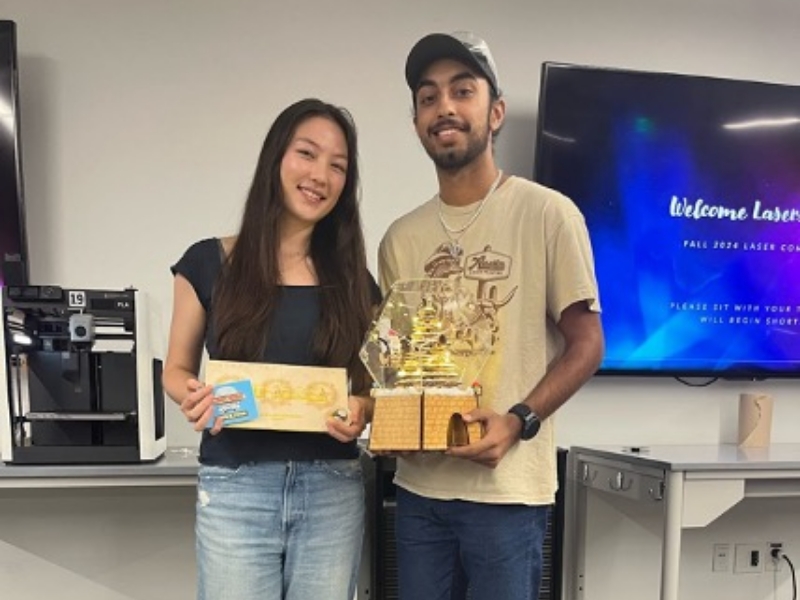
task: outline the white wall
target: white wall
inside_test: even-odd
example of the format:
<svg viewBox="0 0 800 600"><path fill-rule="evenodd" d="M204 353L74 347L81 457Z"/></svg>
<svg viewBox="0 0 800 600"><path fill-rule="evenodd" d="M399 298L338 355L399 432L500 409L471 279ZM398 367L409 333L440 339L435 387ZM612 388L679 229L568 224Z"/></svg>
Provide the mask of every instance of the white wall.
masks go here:
<svg viewBox="0 0 800 600"><path fill-rule="evenodd" d="M372 267L379 239L389 222L435 192L435 175L412 130L410 96L403 79L404 58L411 45L425 32L472 29L490 41L509 106L508 121L497 145L500 164L509 172L525 176L531 174L540 63L549 60L800 84L797 60L800 7L794 0L635 0L499 1L449 0L268 2L255 0L69 0L1 0L0 16L18 22L23 152L32 281L74 287L136 287L150 293L154 306L152 327L158 339L166 340L171 304L170 264L197 238L234 232L263 136L278 111L300 97L315 96L349 107L360 129L364 221ZM738 392L759 388L776 397L773 442L800 442L800 386L795 382L721 383L695 390L671 380L605 379L593 381L559 413L559 440L563 445L599 443L638 444L733 441ZM195 437L172 406L168 418L169 444L195 444Z"/></svg>
<svg viewBox="0 0 800 600"><path fill-rule="evenodd" d="M18 22L23 152L32 281L79 287L137 287L152 295L155 339L166 340L171 306L171 278L167 267L197 238L234 232L263 137L274 116L292 100L315 95L350 108L360 129L364 220L372 267L380 237L390 221L431 195L436 186L433 168L416 140L410 121L411 103L402 73L406 53L422 33L472 28L488 39L494 51L509 106L508 122L498 143L499 161L508 172L531 175L540 62L547 60L800 83L794 56L800 8L790 0L675 0L669 3L631 0L553 2L526 0L493 3L457 0L431 2L319 1L276 3L252 1L173 0L169 1L77 0L61 3L38 0L3 0L1 14ZM605 442L714 442L728 434L737 393L752 386L722 383L696 391L670 380L625 379L592 382L560 415L560 440L563 444ZM775 441L798 440L799 434L788 425L800 415L800 402L793 397L797 385L771 383L760 386L776 395ZM172 409L167 420L170 444L194 444L195 437Z"/></svg>

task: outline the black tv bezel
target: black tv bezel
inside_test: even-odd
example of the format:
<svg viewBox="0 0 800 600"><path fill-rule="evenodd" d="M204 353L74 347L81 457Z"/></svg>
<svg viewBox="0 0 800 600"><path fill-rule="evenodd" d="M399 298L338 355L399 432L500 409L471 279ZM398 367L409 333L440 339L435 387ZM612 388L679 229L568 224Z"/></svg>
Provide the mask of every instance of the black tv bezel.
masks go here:
<svg viewBox="0 0 800 600"><path fill-rule="evenodd" d="M6 37L9 41L8 48L8 66L10 70L10 85L9 96L11 104L12 118L14 122L14 134L12 140L12 152L14 160L14 177L16 178L17 226L19 237L19 247L21 274L22 280L11 282L17 285L26 285L30 282L29 271L29 260L27 228L25 204L25 195L22 164L22 146L20 132L21 119L20 114L19 89L19 77L16 23L10 20L0 20L0 38ZM0 267L5 268L5 257L0 255ZM3 285L9 285L8 282L3 281Z"/></svg>
<svg viewBox="0 0 800 600"><path fill-rule="evenodd" d="M692 379L701 379L735 381L761 381L769 379L780 379L785 380L800 379L800 360L794 370L777 370L761 367L754 367L743 364L728 368L701 368L697 369L670 367L648 369L601 366L595 374L599 376L623 378L630 377ZM800 88L800 85L779 84L753 80L744 80L704 75L679 73L668 71L652 71L627 68L553 61L545 61L541 63L539 86L539 93L536 120L534 151L533 178L535 182L541 182L541 164L540 157L542 152L546 97L546 85L549 72L554 69L562 70L582 70L598 73L632 74L637 76L690 78L697 80L717 80L726 82ZM602 303L602 288L600 294Z"/></svg>

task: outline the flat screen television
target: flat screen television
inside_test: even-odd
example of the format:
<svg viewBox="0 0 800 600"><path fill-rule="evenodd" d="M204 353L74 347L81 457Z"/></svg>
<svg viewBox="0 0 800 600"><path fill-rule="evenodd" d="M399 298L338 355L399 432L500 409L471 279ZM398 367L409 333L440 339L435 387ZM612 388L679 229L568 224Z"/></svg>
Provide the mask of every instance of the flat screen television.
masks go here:
<svg viewBox="0 0 800 600"><path fill-rule="evenodd" d="M14 22L0 20L0 267L0 286L12 283L17 285L26 284L28 278L21 159L19 132L19 114L17 64L16 31Z"/></svg>
<svg viewBox="0 0 800 600"><path fill-rule="evenodd" d="M607 349L600 374L690 376L755 379L771 377L800 377L800 86L552 63L544 63L542 70L534 171L535 180L570 197L584 214L594 250Z"/></svg>

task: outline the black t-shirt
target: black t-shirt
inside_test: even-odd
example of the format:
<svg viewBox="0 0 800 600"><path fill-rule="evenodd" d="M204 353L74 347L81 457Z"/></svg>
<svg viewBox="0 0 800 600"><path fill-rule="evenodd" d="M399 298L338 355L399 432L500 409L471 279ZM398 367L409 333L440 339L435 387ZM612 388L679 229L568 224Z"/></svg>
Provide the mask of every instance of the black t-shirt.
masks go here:
<svg viewBox="0 0 800 600"><path fill-rule="evenodd" d="M342 443L325 433L315 433L236 429L226 428L216 435L203 431L200 449L200 461L205 464L225 465L234 467L249 462L288 460L303 461L319 459L347 459L359 456L356 442ZM282 294L276 307L270 328L263 362L311 366L325 366L314 360L311 350L314 333L319 321L319 288L315 286L282 286ZM213 289L223 263L224 253L220 239L203 239L192 245L172 268L172 273L184 276L193 287L206 313L205 345L211 359L226 359L218 354L212 329L212 299ZM373 292L379 302L380 292L372 279Z"/></svg>

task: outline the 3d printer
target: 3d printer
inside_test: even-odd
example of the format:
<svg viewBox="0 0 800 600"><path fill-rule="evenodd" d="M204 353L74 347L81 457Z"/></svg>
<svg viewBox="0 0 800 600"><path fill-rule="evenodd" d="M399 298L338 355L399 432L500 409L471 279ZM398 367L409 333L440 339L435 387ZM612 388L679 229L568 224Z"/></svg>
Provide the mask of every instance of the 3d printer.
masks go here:
<svg viewBox="0 0 800 600"><path fill-rule="evenodd" d="M153 355L146 331L144 295L133 288L117 291L64 289L57 286L10 286L2 289L2 324L0 332L0 456L4 462L26 464L127 463L154 460L165 451L164 393L161 384L162 361Z"/></svg>

